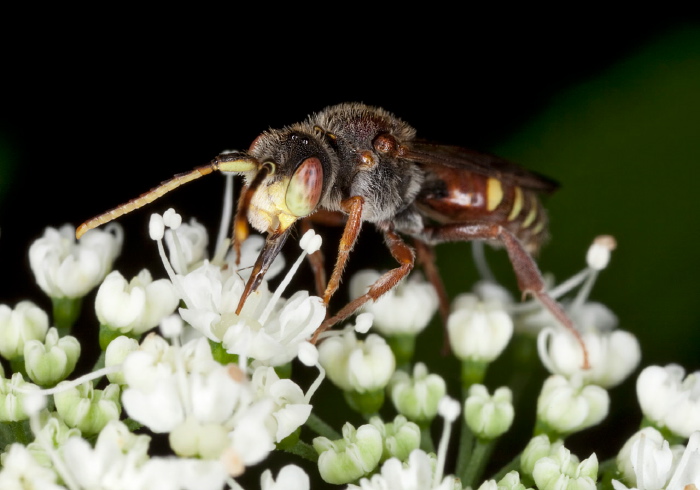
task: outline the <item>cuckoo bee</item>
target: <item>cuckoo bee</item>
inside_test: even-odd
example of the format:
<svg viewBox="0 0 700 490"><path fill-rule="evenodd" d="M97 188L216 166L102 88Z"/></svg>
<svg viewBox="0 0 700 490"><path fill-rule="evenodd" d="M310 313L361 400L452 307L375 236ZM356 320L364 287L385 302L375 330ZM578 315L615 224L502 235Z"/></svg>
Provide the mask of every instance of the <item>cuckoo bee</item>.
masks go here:
<svg viewBox="0 0 700 490"><path fill-rule="evenodd" d="M320 333L352 314L370 300L375 300L391 289L409 273L418 259L440 295L443 320L447 311L447 299L433 260L433 246L442 242L480 240L503 246L514 268L520 290L539 299L578 340L586 352L579 334L560 305L547 294L543 280L532 255L538 251L547 234L547 218L537 194L553 192L558 186L555 182L495 156L458 147L437 144L418 139L414 128L384 109L357 103L345 103L329 107L296 124L264 132L255 139L248 150L222 153L207 165L179 175L135 199L84 223L75 231L78 237L88 230L149 203L180 185L216 171L242 174L246 185L239 201L233 228L233 244L238 247L248 234L248 225L267 235L265 244L255 264L237 308L240 312L248 296L257 288L298 220L306 227L315 221L334 221L344 227L333 272L326 282L319 262L313 266L325 305L338 289L344 268L364 222L371 222L383 234L387 247L398 263L397 267L383 274L366 292L326 319L314 336L314 342Z"/></svg>

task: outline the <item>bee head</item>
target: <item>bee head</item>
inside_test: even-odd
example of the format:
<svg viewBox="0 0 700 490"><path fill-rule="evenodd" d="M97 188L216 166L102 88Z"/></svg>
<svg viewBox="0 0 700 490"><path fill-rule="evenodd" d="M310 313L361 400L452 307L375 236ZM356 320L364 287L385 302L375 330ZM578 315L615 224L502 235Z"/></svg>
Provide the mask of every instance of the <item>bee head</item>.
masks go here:
<svg viewBox="0 0 700 490"><path fill-rule="evenodd" d="M332 166L329 162L330 157L322 141L312 135L296 130L285 129L265 132L256 139L247 152L259 162L258 171L247 175L247 189L240 198L236 228L245 228L243 215L253 227L262 233L267 232L266 242L254 266L238 306L237 313L241 310L248 295L258 288L271 264L279 253L296 221L313 213L324 199L324 193L329 187ZM248 231L242 231L239 237L244 238Z"/></svg>
<svg viewBox="0 0 700 490"><path fill-rule="evenodd" d="M247 217L252 226L260 232L277 233L285 231L299 219L312 214L318 207L328 186L330 174L329 155L323 143L313 135L286 129L264 132L252 144L248 153L260 162L258 173L247 181L249 189Z"/></svg>

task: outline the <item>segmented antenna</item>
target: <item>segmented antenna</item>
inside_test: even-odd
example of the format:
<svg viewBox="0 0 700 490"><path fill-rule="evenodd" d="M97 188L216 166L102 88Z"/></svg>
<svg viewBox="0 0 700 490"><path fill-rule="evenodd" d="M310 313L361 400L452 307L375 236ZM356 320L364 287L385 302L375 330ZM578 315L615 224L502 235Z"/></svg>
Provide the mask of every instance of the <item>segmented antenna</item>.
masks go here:
<svg viewBox="0 0 700 490"><path fill-rule="evenodd" d="M76 230L76 238L78 239L88 231L111 221L123 215L147 205L161 197L165 194L187 183L216 171L231 172L247 172L257 168L258 164L255 159L242 152L228 152L218 156L208 164L177 175L138 197L131 200L82 223Z"/></svg>

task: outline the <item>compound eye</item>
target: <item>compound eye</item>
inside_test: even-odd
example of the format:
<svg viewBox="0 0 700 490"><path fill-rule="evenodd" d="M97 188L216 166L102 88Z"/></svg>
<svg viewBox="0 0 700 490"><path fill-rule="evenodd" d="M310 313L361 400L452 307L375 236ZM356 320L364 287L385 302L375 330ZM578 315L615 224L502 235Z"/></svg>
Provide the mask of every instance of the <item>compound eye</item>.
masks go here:
<svg viewBox="0 0 700 490"><path fill-rule="evenodd" d="M297 217L304 217L310 214L314 211L320 200L323 188L323 171L321 161L316 157L311 157L304 160L295 172L290 181L287 189L285 198L288 209Z"/></svg>

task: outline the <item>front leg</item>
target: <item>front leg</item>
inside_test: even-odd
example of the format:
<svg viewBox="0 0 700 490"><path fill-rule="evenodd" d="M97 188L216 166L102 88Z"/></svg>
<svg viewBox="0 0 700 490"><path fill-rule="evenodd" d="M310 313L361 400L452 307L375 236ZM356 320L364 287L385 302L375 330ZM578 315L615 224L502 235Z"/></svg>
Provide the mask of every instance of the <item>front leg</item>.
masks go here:
<svg viewBox="0 0 700 490"><path fill-rule="evenodd" d="M335 324L345 319L354 313L366 303L371 300L375 300L396 286L398 282L408 275L414 266L415 258L413 250L403 241L399 235L392 230L385 230L384 235L386 244L392 255L400 264L397 268L390 270L382 275L369 289L365 294L353 300L340 310L336 315L324 321L314 334L311 340L312 343L316 343L320 334Z"/></svg>
<svg viewBox="0 0 700 490"><path fill-rule="evenodd" d="M539 300L566 329L574 336L581 346L583 353L583 368L588 370L589 366L587 350L580 333L560 304L547 293L544 281L537 265L532 257L514 234L498 224L475 222L426 227L421 237L428 242L483 240L496 240L501 242L505 247L514 270L519 288L524 296L531 294Z"/></svg>
<svg viewBox="0 0 700 490"><path fill-rule="evenodd" d="M303 235L316 224L320 224L326 226L345 226L347 222L347 217L341 213L324 210L320 210L301 220L301 235ZM308 256L309 261L314 275L316 292L319 297L323 297L328 283L327 282L325 267L325 260L321 249Z"/></svg>

